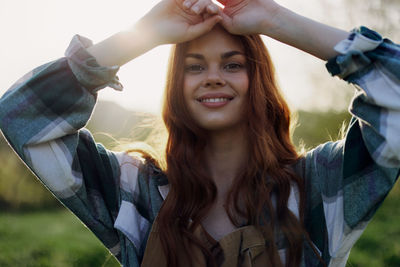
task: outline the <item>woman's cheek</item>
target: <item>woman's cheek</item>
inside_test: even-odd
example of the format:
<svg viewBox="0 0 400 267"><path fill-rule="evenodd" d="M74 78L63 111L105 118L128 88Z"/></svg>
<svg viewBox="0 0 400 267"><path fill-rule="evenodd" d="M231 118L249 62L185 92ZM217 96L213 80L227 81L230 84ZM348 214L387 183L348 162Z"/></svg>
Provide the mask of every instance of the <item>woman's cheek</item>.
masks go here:
<svg viewBox="0 0 400 267"><path fill-rule="evenodd" d="M194 76L194 75L192 76L188 75L188 76L184 78L184 90L188 92L186 93L193 92L198 88L200 87L202 83L202 79L201 79L200 75Z"/></svg>
<svg viewBox="0 0 400 267"><path fill-rule="evenodd" d="M249 80L248 76L246 72L242 72L244 73L236 73L238 74L229 78L230 82L233 88L235 88L235 90L239 90L242 94L246 94L248 90L249 86Z"/></svg>

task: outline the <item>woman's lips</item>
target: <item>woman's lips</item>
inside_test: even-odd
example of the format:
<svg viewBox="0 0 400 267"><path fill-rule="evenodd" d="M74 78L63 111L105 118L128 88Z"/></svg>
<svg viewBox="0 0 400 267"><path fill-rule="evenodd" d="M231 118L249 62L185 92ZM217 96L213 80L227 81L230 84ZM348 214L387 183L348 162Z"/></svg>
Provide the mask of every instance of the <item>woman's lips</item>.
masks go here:
<svg viewBox="0 0 400 267"><path fill-rule="evenodd" d="M234 97L230 95L221 93L209 93L211 94L206 94L196 99L200 104L206 107L211 108L218 108L224 106L230 102Z"/></svg>

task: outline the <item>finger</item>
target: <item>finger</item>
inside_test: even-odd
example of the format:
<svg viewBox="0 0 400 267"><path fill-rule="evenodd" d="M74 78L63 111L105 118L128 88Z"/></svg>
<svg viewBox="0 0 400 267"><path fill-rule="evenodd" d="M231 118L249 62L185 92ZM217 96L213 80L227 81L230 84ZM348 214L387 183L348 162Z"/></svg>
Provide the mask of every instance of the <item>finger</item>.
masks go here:
<svg viewBox="0 0 400 267"><path fill-rule="evenodd" d="M196 14L200 14L204 12L206 10L207 6L212 4L211 0L199 0L194 4L192 5L191 10L193 12Z"/></svg>
<svg viewBox="0 0 400 267"><path fill-rule="evenodd" d="M232 24L232 18L228 16L228 15L223 12L219 12L219 16L221 16L222 20L221 19L220 23L228 32L231 32Z"/></svg>
<svg viewBox="0 0 400 267"><path fill-rule="evenodd" d="M222 20L222 17L218 15L214 15L214 16L208 18L202 22L197 24L190 27L188 31L188 39L193 39L211 30L216 24Z"/></svg>
<svg viewBox="0 0 400 267"><path fill-rule="evenodd" d="M186 9L190 9L192 6L196 1L194 0L185 0L182 5L184 5L182 6Z"/></svg>
<svg viewBox="0 0 400 267"><path fill-rule="evenodd" d="M209 19L208 18L213 16L213 14L208 13L204 13L202 14L203 20Z"/></svg>
<svg viewBox="0 0 400 267"><path fill-rule="evenodd" d="M217 14L219 10L219 7L216 5L212 3L212 4L207 5L207 8L206 9L209 14Z"/></svg>

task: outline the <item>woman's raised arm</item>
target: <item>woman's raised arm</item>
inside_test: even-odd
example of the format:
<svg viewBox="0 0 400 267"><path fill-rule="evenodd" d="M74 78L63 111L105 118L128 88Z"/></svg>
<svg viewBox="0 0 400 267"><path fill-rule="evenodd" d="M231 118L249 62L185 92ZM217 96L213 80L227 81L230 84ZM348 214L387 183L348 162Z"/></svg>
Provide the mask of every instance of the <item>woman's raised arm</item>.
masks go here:
<svg viewBox="0 0 400 267"><path fill-rule="evenodd" d="M154 7L132 27L128 30L120 32L103 41L88 48L88 52L95 57L98 63L103 66L112 66L116 65L120 66L126 63L153 48L159 45L166 44L178 43L191 40L211 30L215 24L219 22L222 18L217 13L219 8L214 4L209 2L207 8L207 16L204 16L203 7L199 13L191 12L182 5L182 0L163 0Z"/></svg>
<svg viewBox="0 0 400 267"><path fill-rule="evenodd" d="M319 58L325 60L333 57L338 54L333 47L340 41L346 39L349 33L323 24L312 20L297 14L281 6L272 0L221 0L225 7L221 15L223 19L222 23L227 30L235 34L249 34L254 33L263 34L282 42L302 50Z"/></svg>

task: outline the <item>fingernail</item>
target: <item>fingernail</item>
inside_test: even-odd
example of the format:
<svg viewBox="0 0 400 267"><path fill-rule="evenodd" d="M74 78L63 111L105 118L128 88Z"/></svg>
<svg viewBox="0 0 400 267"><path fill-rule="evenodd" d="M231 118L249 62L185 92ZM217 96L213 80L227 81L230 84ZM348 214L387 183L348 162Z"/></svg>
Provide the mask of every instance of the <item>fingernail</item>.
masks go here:
<svg viewBox="0 0 400 267"><path fill-rule="evenodd" d="M197 15L198 14L200 10L198 6L194 6L193 8L192 6L193 13L194 11Z"/></svg>
<svg viewBox="0 0 400 267"><path fill-rule="evenodd" d="M189 8L191 4L191 2L189 1L185 1L183 4L184 7Z"/></svg>
<svg viewBox="0 0 400 267"><path fill-rule="evenodd" d="M210 13L211 12L216 13L218 11L216 7L211 5L212 6L209 6Z"/></svg>

